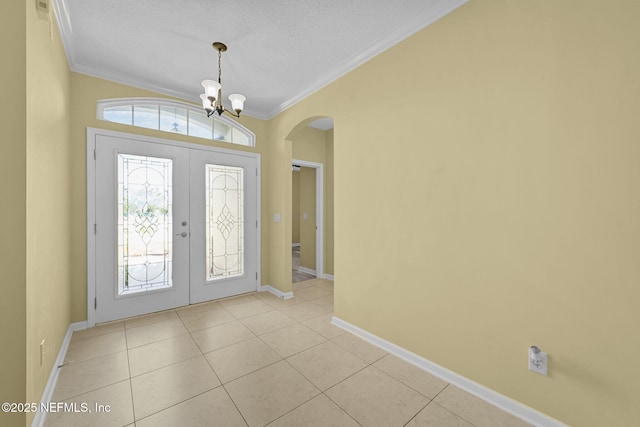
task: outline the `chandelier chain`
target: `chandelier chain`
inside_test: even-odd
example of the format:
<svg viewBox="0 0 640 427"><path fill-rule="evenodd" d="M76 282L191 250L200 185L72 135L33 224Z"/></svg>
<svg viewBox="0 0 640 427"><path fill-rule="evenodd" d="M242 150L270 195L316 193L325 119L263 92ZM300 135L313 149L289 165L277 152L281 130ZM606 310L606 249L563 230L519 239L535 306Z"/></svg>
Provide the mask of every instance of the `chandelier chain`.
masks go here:
<svg viewBox="0 0 640 427"><path fill-rule="evenodd" d="M222 52L219 48L218 53L218 69L219 77L218 82L221 83L221 56Z"/></svg>

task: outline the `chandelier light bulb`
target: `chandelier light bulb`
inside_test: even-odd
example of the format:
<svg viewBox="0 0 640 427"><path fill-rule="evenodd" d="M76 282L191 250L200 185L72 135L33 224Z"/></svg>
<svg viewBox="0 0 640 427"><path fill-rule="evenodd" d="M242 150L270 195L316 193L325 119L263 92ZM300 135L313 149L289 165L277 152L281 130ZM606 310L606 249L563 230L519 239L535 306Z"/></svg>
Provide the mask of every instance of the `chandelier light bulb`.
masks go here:
<svg viewBox="0 0 640 427"><path fill-rule="evenodd" d="M228 97L231 102L232 109L237 113L239 114L243 109L244 102L246 99L246 97L240 94L232 94Z"/></svg>
<svg viewBox="0 0 640 427"><path fill-rule="evenodd" d="M202 101L202 105L205 110L209 113L213 111L213 107L212 103L207 97L206 93L204 93L200 95L200 97Z"/></svg>
<svg viewBox="0 0 640 427"><path fill-rule="evenodd" d="M213 80L204 80L201 84L205 90L205 94L206 96L211 102L212 103L216 100L218 95L218 92L221 88L221 84Z"/></svg>

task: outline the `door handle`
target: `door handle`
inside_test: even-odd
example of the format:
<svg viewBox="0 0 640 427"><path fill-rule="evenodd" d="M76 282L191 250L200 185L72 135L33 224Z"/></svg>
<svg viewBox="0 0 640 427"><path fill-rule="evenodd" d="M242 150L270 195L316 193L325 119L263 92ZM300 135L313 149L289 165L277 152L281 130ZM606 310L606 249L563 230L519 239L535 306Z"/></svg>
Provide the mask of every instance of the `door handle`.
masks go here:
<svg viewBox="0 0 640 427"><path fill-rule="evenodd" d="M188 236L188 232L184 231L186 232L179 233L175 235L178 236L183 237L183 238Z"/></svg>

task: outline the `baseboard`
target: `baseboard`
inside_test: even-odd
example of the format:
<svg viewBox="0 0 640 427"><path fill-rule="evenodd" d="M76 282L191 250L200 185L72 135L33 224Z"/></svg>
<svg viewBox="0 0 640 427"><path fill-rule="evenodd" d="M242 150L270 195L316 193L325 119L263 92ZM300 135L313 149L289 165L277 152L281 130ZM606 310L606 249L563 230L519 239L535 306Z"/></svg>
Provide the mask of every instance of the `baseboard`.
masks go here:
<svg viewBox="0 0 640 427"><path fill-rule="evenodd" d="M302 245L299 243L292 243L292 247L299 247Z"/></svg>
<svg viewBox="0 0 640 427"><path fill-rule="evenodd" d="M472 394L481 399L535 426L554 427L567 427L567 425L538 411L475 382L394 344L334 316L331 323L398 357L431 374Z"/></svg>
<svg viewBox="0 0 640 427"><path fill-rule="evenodd" d="M311 269L301 266L299 266L298 269L299 272L304 273L311 275L316 276L316 270Z"/></svg>
<svg viewBox="0 0 640 427"><path fill-rule="evenodd" d="M322 278L327 279L333 281L335 281L334 276L335 275L329 274L324 274L323 273Z"/></svg>
<svg viewBox="0 0 640 427"><path fill-rule="evenodd" d="M282 299L286 300L294 297L293 292L283 292L269 285L262 285L259 291L262 292L269 292L281 299Z"/></svg>
<svg viewBox="0 0 640 427"><path fill-rule="evenodd" d="M61 346L41 398L41 404L45 404L51 401L58 379L60 368L64 362L66 356L73 332L77 330L82 330L87 328L87 322L85 321L70 324L67 332ZM41 427L45 424L46 415L46 411L37 411L31 425L33 427Z"/></svg>

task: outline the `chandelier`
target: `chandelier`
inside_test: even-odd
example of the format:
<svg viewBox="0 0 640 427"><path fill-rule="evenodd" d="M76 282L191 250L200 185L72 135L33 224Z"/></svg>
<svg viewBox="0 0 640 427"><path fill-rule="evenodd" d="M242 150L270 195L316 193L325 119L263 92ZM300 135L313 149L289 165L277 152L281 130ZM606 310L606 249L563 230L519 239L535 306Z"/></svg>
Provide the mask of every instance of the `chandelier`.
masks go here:
<svg viewBox="0 0 640 427"><path fill-rule="evenodd" d="M215 42L211 45L218 51L218 80L205 80L201 83L206 93L200 95L201 100L208 117L217 112L219 116L224 112L236 117L240 117L246 97L239 94L232 94L228 97L231 102L232 111L225 108L222 103L221 67L221 54L227 50L227 46L223 43L219 42Z"/></svg>

